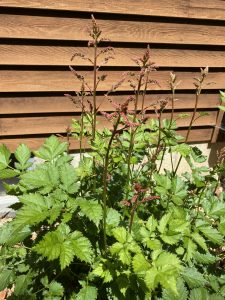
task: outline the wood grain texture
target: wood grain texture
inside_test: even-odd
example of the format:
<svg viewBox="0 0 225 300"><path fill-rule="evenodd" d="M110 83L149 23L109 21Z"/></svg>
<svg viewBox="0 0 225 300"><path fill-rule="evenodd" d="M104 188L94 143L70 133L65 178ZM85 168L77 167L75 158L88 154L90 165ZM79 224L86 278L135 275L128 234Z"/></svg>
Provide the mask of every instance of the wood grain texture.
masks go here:
<svg viewBox="0 0 225 300"><path fill-rule="evenodd" d="M66 113L81 112L80 104L76 105L67 97L63 96L49 96L19 97L18 98L16 94L14 97L0 97L0 114L16 114L39 113ZM195 94L176 94L175 99L175 109L193 109L195 101ZM218 94L201 94L199 98L198 108L215 108L219 105L220 101ZM153 110L153 107L151 105L162 99L168 99L168 104L166 107L167 109L171 109L171 95L161 93L163 94L147 94L145 97L145 107L148 107L148 110ZM103 96L97 96L97 105L101 111L113 111L114 109L111 103ZM112 101L121 104L128 98L128 95L115 95L110 97ZM140 101L137 109L141 109L141 101ZM132 102L129 108L133 109ZM86 98L91 101L90 97ZM78 99L75 96L74 99ZM89 107L88 105L85 107Z"/></svg>
<svg viewBox="0 0 225 300"><path fill-rule="evenodd" d="M175 0L171 1L165 0L157 1L159 0L119 0L115 1L99 0L98 1L92 0L57 0L53 1L39 0L1 0L0 6L11 7L31 8L46 9L63 10L76 11L89 12L91 13L96 12L109 13L130 14L136 15L157 16L179 17L184 18L213 19L225 20L225 9L223 1L219 0Z"/></svg>
<svg viewBox="0 0 225 300"><path fill-rule="evenodd" d="M224 113L224 111L220 110L218 113L215 127L213 133L212 137L211 142L214 143L217 141L217 138L219 134L221 124L223 119Z"/></svg>
<svg viewBox="0 0 225 300"><path fill-rule="evenodd" d="M67 91L80 90L81 82L69 71L35 71L5 70L0 70L0 92L25 92L34 91L32 92L41 91ZM205 81L205 84L203 88L212 89L223 89L225 85L225 73L221 72L213 72L208 75ZM158 71L152 73L151 78L157 81L159 85L155 84L150 84L149 89L154 90L169 90L169 86L168 82L169 78L169 71ZM194 77L199 77L199 73L193 72L176 72L178 78L181 82L176 89L186 89L190 90L194 89L193 80ZM100 83L98 89L100 91L107 91L121 79L123 73L116 71L109 71L106 80ZM130 76L126 76L126 80L121 85L118 89L118 91L132 90L127 80ZM80 72L80 74L86 76L86 80L91 88L93 80L91 71L86 72ZM99 76L106 73L99 72Z"/></svg>
<svg viewBox="0 0 225 300"><path fill-rule="evenodd" d="M24 143L30 148L33 150L37 150L43 143L45 139L44 137L36 137L28 138L25 136L21 138L18 138L0 139L0 144L5 144L13 153L18 146L18 145ZM189 136L189 142L209 142L211 139L212 134L213 130L212 128L203 128L199 129L192 129L192 130ZM79 149L79 142L71 138L70 143L70 150L75 150ZM177 130L177 133L185 138L186 134L187 134L187 130ZM88 144L86 140L84 143L84 147L88 148ZM60 138L61 141L66 141L66 138L61 137L63 138Z"/></svg>
<svg viewBox="0 0 225 300"><path fill-rule="evenodd" d="M93 48L83 47L50 46L36 45L20 45L12 44L14 45L0 44L0 65L32 65L55 66L66 66L70 65L85 66L90 66L91 64L88 60L84 60L78 57L77 56L72 62L71 59L74 53L81 53L91 58L93 57ZM192 50L178 49L157 49L151 48L152 57L152 61L154 61L158 67L202 67L206 66L211 67L225 67L225 51ZM107 65L115 67L120 66L136 66L136 65L132 58L143 56L145 49L137 48L115 48L115 58L109 61ZM104 57L98 60L101 61Z"/></svg>
<svg viewBox="0 0 225 300"><path fill-rule="evenodd" d="M20 135L37 134L65 133L67 128L70 126L72 118L77 119L81 118L76 116L70 115L71 116L45 116L39 117L35 116L29 117L18 117L8 118L6 117L0 118L0 136ZM193 126L203 126L207 124L207 126L212 126L216 124L217 115L217 111L209 111L207 116L200 117L196 119ZM192 112L188 113L188 116L184 118L180 118L180 113L175 112L174 117L175 121L177 118L177 126L182 127L189 126ZM98 127L101 128L107 127L111 127L111 123L109 123L103 116L98 116L97 120L99 121ZM170 113L164 113L162 118L169 119L170 117ZM156 113L151 113L153 114L148 114L149 118L156 118ZM197 113L196 117L200 116Z"/></svg>
<svg viewBox="0 0 225 300"><path fill-rule="evenodd" d="M163 43L168 44L194 44L217 45L225 45L225 26L217 26L179 23L127 21L117 20L98 20L98 24L102 30L104 36L112 41L121 42ZM0 38L7 38L31 39L66 40L74 40L85 41L89 40L87 29L87 25L90 25L90 20L86 19L57 17L49 17L25 15L6 15L2 14L0 20Z"/></svg>

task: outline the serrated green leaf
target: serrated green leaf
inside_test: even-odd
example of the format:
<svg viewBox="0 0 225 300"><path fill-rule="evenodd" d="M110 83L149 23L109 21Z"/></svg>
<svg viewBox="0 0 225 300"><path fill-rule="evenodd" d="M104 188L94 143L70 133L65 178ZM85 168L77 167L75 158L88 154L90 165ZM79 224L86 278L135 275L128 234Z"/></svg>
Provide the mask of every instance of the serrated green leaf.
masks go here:
<svg viewBox="0 0 225 300"><path fill-rule="evenodd" d="M129 245L126 245L126 246L122 243L116 242L110 247L110 251L112 255L116 255L123 264L130 265L131 261L131 257Z"/></svg>
<svg viewBox="0 0 225 300"><path fill-rule="evenodd" d="M197 288L192 290L191 289L190 296L189 300L224 300L224 297L220 295L216 294L209 294L207 290L204 288Z"/></svg>
<svg viewBox="0 0 225 300"><path fill-rule="evenodd" d="M32 248L33 250L47 258L49 261L54 260L60 257L62 247L63 247L64 238L60 232L56 231L52 232L48 232L39 243Z"/></svg>
<svg viewBox="0 0 225 300"><path fill-rule="evenodd" d="M189 238L186 238L184 241L184 247L186 248L186 252L184 258L186 261L190 261L193 257L193 256L196 251L197 247L195 243Z"/></svg>
<svg viewBox="0 0 225 300"><path fill-rule="evenodd" d="M178 152L181 156L186 157L189 155L190 155L192 149L190 145L183 143L176 145L175 146L171 148L172 152Z"/></svg>
<svg viewBox="0 0 225 300"><path fill-rule="evenodd" d="M31 191L36 190L43 194L47 194L53 191L57 188L58 188L59 182L59 173L57 168L52 165L46 163L37 167L35 170L29 171L21 176L21 179L20 184L25 187L27 191Z"/></svg>
<svg viewBox="0 0 225 300"><path fill-rule="evenodd" d="M180 269L182 268L180 259L174 254L164 251L158 256L155 262L155 266L158 267L162 267L166 265L169 265L175 268L176 269Z"/></svg>
<svg viewBox="0 0 225 300"><path fill-rule="evenodd" d="M21 296L27 293L29 283L30 285L31 283L31 276L28 275L30 274L25 274L27 275L21 275L17 276L15 283L15 287L14 294L17 296Z"/></svg>
<svg viewBox="0 0 225 300"><path fill-rule="evenodd" d="M135 255L132 262L133 269L136 274L141 275L145 275L146 271L148 271L151 267L150 263L145 259L144 255L139 253L140 254Z"/></svg>
<svg viewBox="0 0 225 300"><path fill-rule="evenodd" d="M221 222L218 226L218 229L221 234L225 236L225 222Z"/></svg>
<svg viewBox="0 0 225 300"><path fill-rule="evenodd" d="M219 260L216 256L214 256L209 253L204 254L197 252L195 252L194 255L195 260L199 263L204 264L212 264Z"/></svg>
<svg viewBox="0 0 225 300"><path fill-rule="evenodd" d="M71 241L72 248L74 252L74 255L82 261L84 261L90 264L94 255L92 247L90 242L88 238L84 237L82 233L78 231L74 231L71 235L70 239Z"/></svg>
<svg viewBox="0 0 225 300"><path fill-rule="evenodd" d="M171 213L168 213L164 215L160 220L158 227L158 229L160 233L164 233L166 229L166 227L168 224L171 217Z"/></svg>
<svg viewBox="0 0 225 300"><path fill-rule="evenodd" d="M2 291L6 288L10 286L8 286L10 283L10 281L13 275L14 274L12 270L3 270L0 274L0 291Z"/></svg>
<svg viewBox="0 0 225 300"><path fill-rule="evenodd" d="M94 222L97 227L98 227L103 215L102 207L97 201L93 200L87 200L82 198L78 198L76 199L76 203L80 208L81 212L90 220Z"/></svg>
<svg viewBox="0 0 225 300"><path fill-rule="evenodd" d="M198 269L186 267L183 271L182 274L182 276L184 280L188 285L190 288L201 287L205 286L205 285L207 282L201 273L196 270Z"/></svg>
<svg viewBox="0 0 225 300"><path fill-rule="evenodd" d="M119 256L119 260L124 264L126 265L130 265L131 263L131 255L128 249L126 248L122 248L119 253L118 256Z"/></svg>
<svg viewBox="0 0 225 300"><path fill-rule="evenodd" d="M111 255L112 254L115 255L113 254L118 254L121 250L123 248L123 244L118 242L114 243L110 248Z"/></svg>
<svg viewBox="0 0 225 300"><path fill-rule="evenodd" d="M12 228L11 224L8 223L1 227L0 234L0 245L3 244L5 244L8 239L9 238L11 234Z"/></svg>
<svg viewBox="0 0 225 300"><path fill-rule="evenodd" d="M209 227L199 227L199 230L202 232L204 236L214 243L217 244L221 245L223 242L223 237L215 228Z"/></svg>
<svg viewBox="0 0 225 300"><path fill-rule="evenodd" d="M168 232L164 233L166 234L161 234L160 236L163 241L167 244L173 245L175 244L181 239L182 235L180 233Z"/></svg>
<svg viewBox="0 0 225 300"><path fill-rule="evenodd" d="M48 289L43 292L44 299L42 300L61 300L64 294L64 289L61 283L54 281L52 281L47 287Z"/></svg>
<svg viewBox="0 0 225 300"><path fill-rule="evenodd" d="M191 290L190 295L190 296L189 300L209 300L209 296L208 291L204 288L198 288Z"/></svg>
<svg viewBox="0 0 225 300"><path fill-rule="evenodd" d="M171 181L168 177L168 176L163 175L156 173L155 172L153 176L157 184L157 186L158 184L157 189L158 187L159 186L166 190L169 190L171 187Z"/></svg>
<svg viewBox="0 0 225 300"><path fill-rule="evenodd" d="M225 204L223 202L216 200L218 201L214 201L210 209L207 213L208 216L213 216L211 217L218 216L225 216Z"/></svg>
<svg viewBox="0 0 225 300"><path fill-rule="evenodd" d="M62 143L60 143L57 137L52 135L52 136L46 139L43 146L37 151L34 152L35 156L36 156L43 159L47 161L51 161L58 157L60 155L67 151L68 144L66 142Z"/></svg>
<svg viewBox="0 0 225 300"><path fill-rule="evenodd" d="M75 255L79 260L87 262L91 262L93 256L93 252L90 241L87 238L83 236L81 232L76 231L71 234L67 231L68 226L65 226L65 231L61 225L56 231L47 233L41 241L37 245L33 247L33 250L47 258L50 261L59 258L60 264L62 270L71 263Z"/></svg>
<svg viewBox="0 0 225 300"><path fill-rule="evenodd" d="M184 202L182 201L187 195L187 190L185 182L180 179L180 178L176 176L176 177L172 179L171 191L172 195L172 199L175 204L180 205Z"/></svg>
<svg viewBox="0 0 225 300"><path fill-rule="evenodd" d="M2 170L4 169L8 166L10 162L10 158L11 154L8 148L3 144L1 145L0 146L0 170Z"/></svg>
<svg viewBox="0 0 225 300"><path fill-rule="evenodd" d="M70 265L70 264L73 260L74 256L74 251L71 245L70 241L64 241L62 247L61 246L60 259L60 264L61 270L65 269L66 267Z"/></svg>
<svg viewBox="0 0 225 300"><path fill-rule="evenodd" d="M208 248L205 242L205 239L197 232L195 232L191 234L191 237L203 250L208 251Z"/></svg>
<svg viewBox="0 0 225 300"><path fill-rule="evenodd" d="M158 277L158 270L154 267L153 267L147 271L146 274L145 278L144 280L146 285L149 290L154 290L158 284L157 275Z"/></svg>
<svg viewBox="0 0 225 300"><path fill-rule="evenodd" d="M169 224L169 230L175 233L177 232L178 233L184 233L189 226L189 222L185 221L187 220L179 219L172 219Z"/></svg>
<svg viewBox="0 0 225 300"><path fill-rule="evenodd" d="M66 191L67 193L72 194L73 194L78 191L80 184L74 167L68 164L64 164L66 165L61 166L59 170L60 174L60 178L62 185L62 189Z"/></svg>
<svg viewBox="0 0 225 300"><path fill-rule="evenodd" d="M187 300L188 298L188 292L186 288L182 279L178 278L176 286L177 286L177 295L173 293L170 289L164 289L163 292L162 296L162 300Z"/></svg>
<svg viewBox="0 0 225 300"><path fill-rule="evenodd" d="M75 297L75 300L96 300L97 298L97 288L93 286L89 285L84 285L79 292Z"/></svg>
<svg viewBox="0 0 225 300"><path fill-rule="evenodd" d="M127 242L128 237L128 233L124 227L117 227L119 228L115 228L112 232L113 232L113 236L115 237L117 241L123 244Z"/></svg>
<svg viewBox="0 0 225 300"><path fill-rule="evenodd" d="M31 234L31 230L30 230L29 226L26 226L22 228L20 227L15 228L13 225L13 222L12 222L8 224L10 229L10 231L8 231L8 235L4 243L8 246L11 246L16 244L20 242L23 242L25 238L26 238Z"/></svg>
<svg viewBox="0 0 225 300"><path fill-rule="evenodd" d="M155 216L150 216L148 220L147 221L146 226L150 233L154 232L157 226L157 220L153 217Z"/></svg>
<svg viewBox="0 0 225 300"><path fill-rule="evenodd" d="M8 179L13 178L19 175L21 173L17 170L15 170L6 168L6 169L1 170L0 175L0 179Z"/></svg>
<svg viewBox="0 0 225 300"><path fill-rule="evenodd" d="M169 289L170 290L176 295L178 294L177 289L177 284L176 286L177 278L173 275L175 275L174 273L170 271L169 274L163 270L159 273L158 278L159 282L165 289Z"/></svg>
<svg viewBox="0 0 225 300"><path fill-rule="evenodd" d="M22 203L26 204L25 205L17 211L16 217L12 223L18 226L21 226L37 224L41 222L46 219L49 215L49 207L48 203L44 197L39 194L28 194L30 195L25 195L21 197L20 198Z"/></svg>
<svg viewBox="0 0 225 300"><path fill-rule="evenodd" d="M111 270L107 269L101 262L91 273L93 275L98 276L102 278L103 278L103 282L107 283L112 281L113 279L113 277L111 273Z"/></svg>
<svg viewBox="0 0 225 300"><path fill-rule="evenodd" d="M118 226L119 225L121 216L118 211L112 208L108 208L107 212L106 223L108 229L109 227L113 229L114 228Z"/></svg>
<svg viewBox="0 0 225 300"><path fill-rule="evenodd" d="M30 159L31 155L30 149L24 144L20 144L15 151L14 154L16 158L19 163L22 170L26 169L27 164L29 159Z"/></svg>
<svg viewBox="0 0 225 300"><path fill-rule="evenodd" d="M149 249L154 250L158 250L162 248L162 245L160 241L156 239L154 239L144 238L142 241L144 245L146 245Z"/></svg>

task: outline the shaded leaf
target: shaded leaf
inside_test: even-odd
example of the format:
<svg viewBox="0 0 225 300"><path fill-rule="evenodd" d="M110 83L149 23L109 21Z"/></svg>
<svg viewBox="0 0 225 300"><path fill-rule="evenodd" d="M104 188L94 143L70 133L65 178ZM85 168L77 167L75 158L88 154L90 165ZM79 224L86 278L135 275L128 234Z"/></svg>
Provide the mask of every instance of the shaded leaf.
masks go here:
<svg viewBox="0 0 225 300"><path fill-rule="evenodd" d="M89 219L94 222L97 227L102 219L103 214L102 209L102 207L97 201L93 200L88 200L81 198L77 198L76 203L80 208L81 212Z"/></svg>

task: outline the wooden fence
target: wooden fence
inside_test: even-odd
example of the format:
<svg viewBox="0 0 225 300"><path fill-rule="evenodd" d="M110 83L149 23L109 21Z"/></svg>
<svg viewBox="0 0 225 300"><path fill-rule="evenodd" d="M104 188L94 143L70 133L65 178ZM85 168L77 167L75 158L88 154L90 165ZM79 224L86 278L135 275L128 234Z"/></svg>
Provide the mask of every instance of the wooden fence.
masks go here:
<svg viewBox="0 0 225 300"><path fill-rule="evenodd" d="M196 142L216 142L218 134L218 129L222 119L222 113L218 111L217 107L219 103L219 89L225 89L225 2L218 0L176 0L172 1L164 0L119 0L115 1L97 0L58 0L52 1L38 0L34 1L26 0L0 0L0 142L6 143L13 152L19 142L24 142L34 149L40 146L45 137L55 133L65 137L66 129L73 118L79 118L79 111L64 94L79 89L80 84L71 73L68 67L71 63L71 57L76 52L88 53L92 50L87 47L88 35L86 26L90 24L90 14L94 13L100 27L115 49L116 59L112 60L105 69L109 75L107 79L101 86L98 101L102 102L102 110L108 111L113 109L105 102L101 95L117 81L123 71L130 70L136 70L132 57L140 56L148 43L151 47L153 60L159 67L159 71L155 72L153 77L160 82L160 88L156 85L151 87L146 99L150 103L168 95L169 91L168 81L170 72L174 71L182 81L177 90L176 113L177 117L181 112L189 113L189 117L178 120L179 132L185 136L191 117L195 99L194 92L193 77L199 76L199 68L209 66L210 73L207 78L203 93L200 97L198 111L207 111L208 115L201 117L195 122L189 141ZM87 77L91 82L91 71L89 63L77 58L75 62L81 72L87 73ZM120 101L122 95L129 94L129 85L123 84L114 99ZM100 126L106 126L104 119L99 116ZM171 107L167 107L165 117L169 116ZM72 149L76 149L77 145L74 140L71 145ZM154 116L153 111L148 111L150 115Z"/></svg>

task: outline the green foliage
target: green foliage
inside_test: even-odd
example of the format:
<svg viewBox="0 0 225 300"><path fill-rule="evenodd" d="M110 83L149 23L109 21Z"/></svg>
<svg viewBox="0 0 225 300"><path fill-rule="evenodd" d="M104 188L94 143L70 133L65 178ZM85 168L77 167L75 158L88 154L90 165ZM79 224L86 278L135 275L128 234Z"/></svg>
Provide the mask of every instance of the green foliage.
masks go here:
<svg viewBox="0 0 225 300"><path fill-rule="evenodd" d="M214 194L218 184L218 178L225 169L224 164L218 162L212 169L201 165L206 159L201 150L186 143L184 138L176 134L176 123L175 119L163 120L163 112L167 105L168 99L160 99L154 107L157 118L148 119L146 112L145 94L151 77L149 73L154 67L150 60L149 48L137 62L140 69L140 73L129 73L128 83L134 91L134 96L119 105L108 96L119 87L122 81L113 85L106 98L113 106L114 114L101 112L110 124L110 129L97 130L97 115L100 111L97 88L101 81L107 80L107 76L99 76L97 72L101 63L99 57L105 63L113 56L111 47L98 49L98 44L102 41L101 31L93 18L89 46L94 46L95 60L90 59L83 54L75 55L93 62L93 85L75 70L71 69L81 83L81 90L76 92L76 97L66 95L83 110L81 119L73 121L72 127L67 129L67 138L75 138L80 146L79 153L80 159L77 166L72 165L73 156L68 154L69 146L66 142L61 143L56 136L49 137L39 149L33 152L24 144L19 145L13 156L4 144L0 146L0 179L16 178L16 184L3 183L7 193L18 197L19 202L13 205L16 213L12 221L0 226L0 291L6 289L7 293L12 292L11 299L64 300L189 300L219 300L225 297L224 255L225 215L224 191L219 197ZM201 70L200 78L196 79L196 105L207 70ZM169 84L173 93L170 101L174 101L174 93L178 83L175 74L171 74ZM182 175L178 172L181 159L185 159L191 170ZM162 170L165 154L170 156L171 168ZM187 135L187 140L194 120L206 114L195 111ZM32 166L30 158L34 155L42 159L42 164ZM180 158L177 166L173 160L174 154ZM86 142L84 138L88 140L90 152L85 151ZM222 102L225 102L225 93L221 92Z"/></svg>
<svg viewBox="0 0 225 300"><path fill-rule="evenodd" d="M76 203L79 207L83 215L84 215L89 219L94 222L97 227L98 227L100 222L102 219L102 208L100 204L96 201L94 200L90 200L79 198L77 198Z"/></svg>
<svg viewBox="0 0 225 300"><path fill-rule="evenodd" d="M68 146L66 142L62 143L61 144L56 136L51 136L51 137L47 139L43 145L39 150L34 152L34 154L38 157L47 161L52 161L58 157L58 156L66 151Z"/></svg>
<svg viewBox="0 0 225 300"><path fill-rule="evenodd" d="M84 283L82 283L82 287L78 294L72 299L79 300L96 300L97 298L97 291L96 287L88 285L87 285Z"/></svg>
<svg viewBox="0 0 225 300"><path fill-rule="evenodd" d="M33 250L47 258L50 261L59 258L60 266L62 270L70 264L73 260L74 256L83 261L90 263L92 259L93 254L90 241L85 237L83 236L81 232L77 231L70 233L70 228L66 225L61 225L54 231L50 232L46 234L43 238L33 249Z"/></svg>
<svg viewBox="0 0 225 300"><path fill-rule="evenodd" d="M177 295L175 295L172 291L168 289L164 289L163 291L162 300L187 300L188 298L188 292L182 279L178 278L177 283Z"/></svg>
<svg viewBox="0 0 225 300"><path fill-rule="evenodd" d="M196 268L192 267L193 268L187 267L183 270L182 275L182 276L185 281L190 288L200 287L205 285L207 282L203 275L199 272L198 272Z"/></svg>

